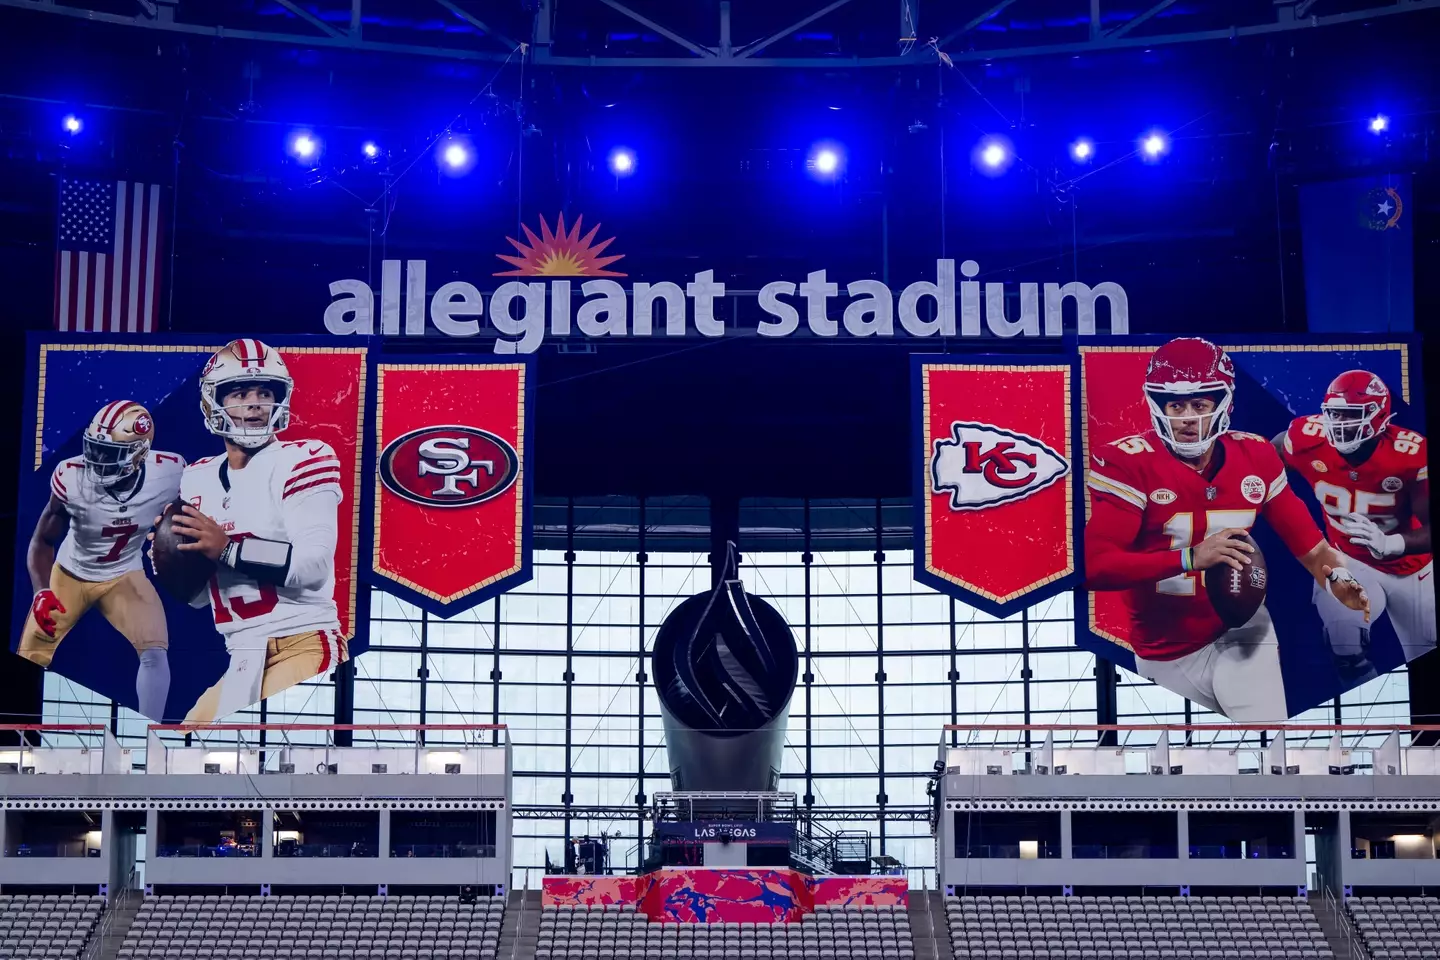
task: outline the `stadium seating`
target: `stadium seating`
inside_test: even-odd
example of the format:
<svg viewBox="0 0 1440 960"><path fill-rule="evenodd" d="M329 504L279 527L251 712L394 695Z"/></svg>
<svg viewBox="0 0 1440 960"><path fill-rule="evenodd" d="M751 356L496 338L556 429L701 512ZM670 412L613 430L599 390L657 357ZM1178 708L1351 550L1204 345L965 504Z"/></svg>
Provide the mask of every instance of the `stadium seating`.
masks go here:
<svg viewBox="0 0 1440 960"><path fill-rule="evenodd" d="M980 897L946 898L946 913L956 960L1083 960L1120 957L1129 960L1238 960L1242 958L1268 958L1272 960L1329 960L1333 953L1308 903L1299 899L1247 897Z"/></svg>
<svg viewBox="0 0 1440 960"><path fill-rule="evenodd" d="M1440 900L1432 897L1406 897L1402 898L1358 898L1349 900L1346 905L1357 932L1375 960L1396 960L1414 958L1430 960L1440 956Z"/></svg>
<svg viewBox="0 0 1440 960"><path fill-rule="evenodd" d="M0 895L0 958L78 958L102 911L105 898L92 895Z"/></svg>
<svg viewBox="0 0 1440 960"><path fill-rule="evenodd" d="M163 896L147 899L132 924L119 951L117 960L314 960L338 958L361 960L493 960L496 956L504 910L504 898L480 898L473 904L461 903L456 897L228 896Z"/></svg>
<svg viewBox="0 0 1440 960"><path fill-rule="evenodd" d="M859 907L820 906L797 923L711 923L655 922L628 904L587 907L547 907L542 911L535 960L731 960L762 960L767 957L806 960L861 958L869 960L912 960L915 954L906 907L873 906Z"/></svg>

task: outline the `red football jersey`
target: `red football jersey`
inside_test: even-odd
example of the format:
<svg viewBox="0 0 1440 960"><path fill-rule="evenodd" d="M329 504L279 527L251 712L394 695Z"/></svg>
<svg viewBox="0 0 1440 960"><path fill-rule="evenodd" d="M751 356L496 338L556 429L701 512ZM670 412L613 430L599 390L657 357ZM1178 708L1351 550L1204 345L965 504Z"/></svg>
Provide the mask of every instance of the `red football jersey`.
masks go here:
<svg viewBox="0 0 1440 960"><path fill-rule="evenodd" d="M1297 556L1311 549L1323 539L1287 484L1284 466L1270 441L1253 434L1230 432L1217 439L1215 456L1223 459L1208 478L1172 454L1153 430L1105 445L1093 454L1087 484L1092 494L1139 516L1139 527L1132 544L1113 544L1132 553L1166 554L1177 559L1170 569L1179 569L1179 552L1226 528L1250 529L1263 514ZM1131 618L1130 643L1136 655L1148 660L1172 660L1199 650L1223 634L1226 628L1213 609L1203 583L1203 570L1130 586L1127 591ZM1087 536L1099 543L1105 539L1102 531L1087 530Z"/></svg>
<svg viewBox="0 0 1440 960"><path fill-rule="evenodd" d="M1303 476L1325 513L1327 537L1336 549L1377 569L1398 576L1412 575L1431 562L1431 554L1411 554L1379 561L1364 546L1351 543L1339 525L1340 519L1354 511L1368 516L1386 533L1409 531L1419 526L1412 507L1420 484L1428 482L1426 439L1420 434L1388 424L1365 462L1351 463L1325 439L1320 415L1295 418L1283 439L1283 463Z"/></svg>

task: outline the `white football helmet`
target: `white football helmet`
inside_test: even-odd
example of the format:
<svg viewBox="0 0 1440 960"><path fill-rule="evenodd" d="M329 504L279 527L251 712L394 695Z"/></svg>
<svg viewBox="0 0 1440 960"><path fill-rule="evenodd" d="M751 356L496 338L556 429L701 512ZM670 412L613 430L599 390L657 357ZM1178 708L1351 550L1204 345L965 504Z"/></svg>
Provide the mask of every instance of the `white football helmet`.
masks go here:
<svg viewBox="0 0 1440 960"><path fill-rule="evenodd" d="M137 472L150 452L154 435L154 420L144 406L129 399L109 402L96 413L85 430L82 439L85 477L104 487L114 486Z"/></svg>
<svg viewBox="0 0 1440 960"><path fill-rule="evenodd" d="M293 382L285 363L277 351L257 339L245 338L232 341L212 356L204 368L200 381L201 407L207 429L212 433L246 449L261 448L289 425ZM226 394L238 387L247 387L254 385L269 387L275 398L264 418L264 424L246 424L237 419L222 403Z"/></svg>

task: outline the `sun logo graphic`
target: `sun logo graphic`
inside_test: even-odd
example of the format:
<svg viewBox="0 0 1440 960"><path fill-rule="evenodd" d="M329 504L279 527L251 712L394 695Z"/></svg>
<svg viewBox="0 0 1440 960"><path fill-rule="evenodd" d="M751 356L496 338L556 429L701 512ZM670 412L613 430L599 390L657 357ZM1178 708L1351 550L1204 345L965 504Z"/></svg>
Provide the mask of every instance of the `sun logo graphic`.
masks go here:
<svg viewBox="0 0 1440 960"><path fill-rule="evenodd" d="M497 254L499 259L513 265L516 269L495 272L493 276L622 277L625 273L604 269L625 255L601 255L613 241L613 237L594 243L599 228L598 224L581 236L583 217L577 217L572 227L567 231L563 213L557 216L556 229L552 232L542 215L540 219L541 232L538 238L528 225L521 224L528 244L507 236L508 242L516 249L518 255Z"/></svg>

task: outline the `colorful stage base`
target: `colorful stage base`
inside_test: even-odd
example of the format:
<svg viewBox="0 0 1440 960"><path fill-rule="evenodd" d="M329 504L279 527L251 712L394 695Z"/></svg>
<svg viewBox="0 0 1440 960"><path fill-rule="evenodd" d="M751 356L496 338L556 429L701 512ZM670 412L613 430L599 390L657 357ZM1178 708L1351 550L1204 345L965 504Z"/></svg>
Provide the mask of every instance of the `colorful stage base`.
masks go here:
<svg viewBox="0 0 1440 960"><path fill-rule="evenodd" d="M905 878L885 876L838 876L816 877L789 869L686 869L665 869L641 876L603 877L545 876L543 883L544 906L584 906L633 903L653 921L695 923L728 922L798 922L818 905L872 906L908 904L908 884Z"/></svg>

